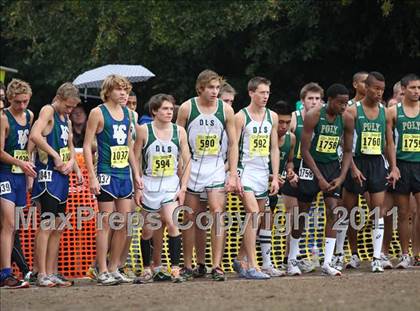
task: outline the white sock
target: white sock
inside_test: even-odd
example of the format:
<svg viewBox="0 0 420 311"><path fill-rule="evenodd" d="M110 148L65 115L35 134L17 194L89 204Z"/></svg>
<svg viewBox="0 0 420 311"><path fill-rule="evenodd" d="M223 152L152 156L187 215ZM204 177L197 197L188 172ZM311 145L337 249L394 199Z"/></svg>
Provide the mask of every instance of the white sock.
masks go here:
<svg viewBox="0 0 420 311"><path fill-rule="evenodd" d="M336 254L339 254L344 255L344 245L347 231L348 227L348 220L341 222L341 226L345 227L344 228L343 230L338 230L336 236Z"/></svg>
<svg viewBox="0 0 420 311"><path fill-rule="evenodd" d="M271 260L271 249L272 245L271 241L272 237L271 234L272 234L271 230L267 230L261 229L259 231L259 240L262 256L263 262L263 266L264 268L269 267L272 265Z"/></svg>
<svg viewBox="0 0 420 311"><path fill-rule="evenodd" d="M380 256L382 248L384 232L384 218L380 218L379 217L377 226L376 227L374 223L373 226L372 235L373 243L373 251L374 249L373 256L375 258L380 259Z"/></svg>
<svg viewBox="0 0 420 311"><path fill-rule="evenodd" d="M334 238L328 238L328 236L325 240L325 249L324 264L330 264L332 260L332 258L334 251L336 239Z"/></svg>
<svg viewBox="0 0 420 311"><path fill-rule="evenodd" d="M296 239L292 236L290 236L290 247L289 254L288 258L289 260L296 259L300 251L299 246L300 238Z"/></svg>

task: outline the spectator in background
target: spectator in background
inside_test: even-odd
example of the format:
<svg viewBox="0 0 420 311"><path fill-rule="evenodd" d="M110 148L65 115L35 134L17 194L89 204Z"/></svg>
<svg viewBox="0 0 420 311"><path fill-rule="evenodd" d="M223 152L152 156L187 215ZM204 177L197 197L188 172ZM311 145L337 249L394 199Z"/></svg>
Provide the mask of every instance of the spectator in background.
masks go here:
<svg viewBox="0 0 420 311"><path fill-rule="evenodd" d="M137 99L136 94L132 91L131 91L128 98L127 105L128 108L133 111L136 111L137 107Z"/></svg>
<svg viewBox="0 0 420 311"><path fill-rule="evenodd" d="M73 110L70 115L70 120L72 121L73 137L73 143L75 148L83 148L83 145L85 133L87 119L87 115L82 104L78 104Z"/></svg>
<svg viewBox="0 0 420 311"><path fill-rule="evenodd" d="M138 120L138 124L140 125L150 123L154 120L153 119L151 115L150 117L148 104L145 104L144 109L143 108L144 113Z"/></svg>
<svg viewBox="0 0 420 311"><path fill-rule="evenodd" d="M393 106L402 101L404 94L402 90L400 81L399 81L395 83L393 87L393 97L390 99L389 100L387 106L389 108Z"/></svg>
<svg viewBox="0 0 420 311"><path fill-rule="evenodd" d="M228 83L226 81L221 87L219 93L219 98L229 105L232 106L236 93L235 89Z"/></svg>

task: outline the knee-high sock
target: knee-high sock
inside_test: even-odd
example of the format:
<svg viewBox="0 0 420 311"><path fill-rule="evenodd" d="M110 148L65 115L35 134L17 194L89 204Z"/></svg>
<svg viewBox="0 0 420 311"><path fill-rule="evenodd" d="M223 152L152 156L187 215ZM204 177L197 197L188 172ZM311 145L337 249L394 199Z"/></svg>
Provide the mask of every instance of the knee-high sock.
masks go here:
<svg viewBox="0 0 420 311"><path fill-rule="evenodd" d="M380 255L381 253L383 240L384 234L384 218L379 218L378 221L377 225L373 223L373 228L372 232L373 236L372 238L373 240L373 248L374 252L373 254L374 258L379 259L380 259Z"/></svg>

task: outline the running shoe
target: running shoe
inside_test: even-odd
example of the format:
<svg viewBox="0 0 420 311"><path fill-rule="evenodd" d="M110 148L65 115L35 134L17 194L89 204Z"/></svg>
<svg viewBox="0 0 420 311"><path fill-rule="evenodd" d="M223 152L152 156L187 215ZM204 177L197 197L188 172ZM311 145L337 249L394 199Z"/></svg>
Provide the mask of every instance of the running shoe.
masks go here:
<svg viewBox="0 0 420 311"><path fill-rule="evenodd" d="M207 273L207 269L205 265L206 264L199 263L198 264L194 270L193 271L193 277L196 278L201 278L205 277Z"/></svg>
<svg viewBox="0 0 420 311"><path fill-rule="evenodd" d="M35 284L39 287L55 287L56 285L48 276L44 275L39 275L38 273L37 283Z"/></svg>
<svg viewBox="0 0 420 311"><path fill-rule="evenodd" d="M302 273L298 265L298 261L295 259L289 259L288 262L287 271L287 275L292 276L297 276L302 274Z"/></svg>
<svg viewBox="0 0 420 311"><path fill-rule="evenodd" d="M186 280L188 281L193 279L193 270L189 268L185 267L183 267L180 272L182 277Z"/></svg>
<svg viewBox="0 0 420 311"><path fill-rule="evenodd" d="M371 263L372 272L376 273L380 273L384 272L384 270L382 266L381 261L380 259L373 259Z"/></svg>
<svg viewBox="0 0 420 311"><path fill-rule="evenodd" d="M346 265L346 269L356 269L360 268L361 261L358 255L357 254L353 254L350 259L350 260Z"/></svg>
<svg viewBox="0 0 420 311"><path fill-rule="evenodd" d="M24 280L28 282L29 282L30 285L36 285L38 274L37 272L30 271L24 276Z"/></svg>
<svg viewBox="0 0 420 311"><path fill-rule="evenodd" d="M215 267L217 268L212 269L211 273L213 281L226 281L227 279L224 272L220 267Z"/></svg>
<svg viewBox="0 0 420 311"><path fill-rule="evenodd" d="M261 269L262 272L270 276L271 277L281 277L286 275L286 273L284 271L277 269L272 265L271 265L267 267L264 267L264 265Z"/></svg>
<svg viewBox="0 0 420 311"><path fill-rule="evenodd" d="M134 279L133 283L136 284L145 284L153 282L153 274L150 268L144 268L140 276L135 279Z"/></svg>
<svg viewBox="0 0 420 311"><path fill-rule="evenodd" d="M125 266L119 269L120 273L124 274L126 276L131 279L135 279L136 278L136 274L134 272L131 267L127 266Z"/></svg>
<svg viewBox="0 0 420 311"><path fill-rule="evenodd" d="M4 280L0 281L0 287L5 288L15 289L26 288L30 287L30 285L28 281L22 280L17 279L14 275L7 276Z"/></svg>
<svg viewBox="0 0 420 311"><path fill-rule="evenodd" d="M388 256L383 253L381 253L381 257L380 258L382 266L385 269L393 269L393 266Z"/></svg>
<svg viewBox="0 0 420 311"><path fill-rule="evenodd" d="M99 274L97 269L96 268L91 266L86 273L86 276L89 278L93 280L97 280L98 274Z"/></svg>
<svg viewBox="0 0 420 311"><path fill-rule="evenodd" d="M263 280L270 279L270 276L267 274L263 272L258 269L254 268L249 268L246 272L246 278L248 279Z"/></svg>
<svg viewBox="0 0 420 311"><path fill-rule="evenodd" d="M161 281L171 281L172 279L171 275L165 267L161 266L160 267L154 268L153 271L154 272L153 276L153 280L158 282Z"/></svg>
<svg viewBox="0 0 420 311"><path fill-rule="evenodd" d="M420 266L420 255L416 255L418 256L414 256L413 265L413 266L418 267Z"/></svg>
<svg viewBox="0 0 420 311"><path fill-rule="evenodd" d="M313 262L307 259L300 259L302 260L298 260L297 263L299 268L302 273L308 273L313 272L317 269L316 268Z"/></svg>
<svg viewBox="0 0 420 311"><path fill-rule="evenodd" d="M341 276L341 272L333 267L331 264L326 264L325 262L322 266L322 273L326 275L333 276Z"/></svg>
<svg viewBox="0 0 420 311"><path fill-rule="evenodd" d="M116 272L112 272L110 273L114 279L118 280L120 284L124 284L133 283L133 279L128 278L126 275L120 273L119 270L114 271Z"/></svg>
<svg viewBox="0 0 420 311"><path fill-rule="evenodd" d="M342 254L338 254L334 256L333 257L332 261L334 269L339 270L337 271L342 271L344 267L344 255Z"/></svg>
<svg viewBox="0 0 420 311"><path fill-rule="evenodd" d="M399 257L399 262L396 266L396 269L405 269L409 268L409 267L411 263L411 259L409 255L403 255Z"/></svg>
<svg viewBox="0 0 420 311"><path fill-rule="evenodd" d="M48 276L49 280L56 284L57 287L69 287L73 285L70 281L65 281L60 278L55 274L51 274L49 275Z"/></svg>
<svg viewBox="0 0 420 311"><path fill-rule="evenodd" d="M97 277L97 281L98 285L107 286L118 285L120 282L113 277L110 273L106 272L101 272Z"/></svg>
<svg viewBox="0 0 420 311"><path fill-rule="evenodd" d="M173 267L171 270L171 278L173 283L181 283L185 281L183 277L181 276L180 271L181 269L178 267Z"/></svg>

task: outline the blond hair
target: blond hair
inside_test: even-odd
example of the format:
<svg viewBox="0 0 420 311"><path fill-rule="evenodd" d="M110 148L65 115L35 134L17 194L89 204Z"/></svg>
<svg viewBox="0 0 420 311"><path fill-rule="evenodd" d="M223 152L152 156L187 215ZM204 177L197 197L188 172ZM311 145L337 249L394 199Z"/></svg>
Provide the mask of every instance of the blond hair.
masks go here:
<svg viewBox="0 0 420 311"><path fill-rule="evenodd" d="M233 95L234 96L236 95L236 91L235 90L230 84L225 81L223 85L220 87L219 96L220 97L224 93L228 93Z"/></svg>
<svg viewBox="0 0 420 311"><path fill-rule="evenodd" d="M202 90L213 80L218 80L221 85L224 83L224 79L215 72L211 70L207 69L206 69L199 74L197 78L195 87L196 89L197 94L200 95Z"/></svg>
<svg viewBox="0 0 420 311"><path fill-rule="evenodd" d="M57 90L56 95L59 99L66 100L70 98L72 98L77 99L80 103L80 99L79 90L70 82L64 82Z"/></svg>
<svg viewBox="0 0 420 311"><path fill-rule="evenodd" d="M12 81L8 84L6 92L7 97L9 100L20 94L27 94L32 97L32 90L29 84L29 83L26 82L22 80L16 79L12 79Z"/></svg>
<svg viewBox="0 0 420 311"><path fill-rule="evenodd" d="M118 75L113 74L106 77L102 84L101 89L100 96L104 103L108 100L109 96L112 91L113 90L118 87L121 87L129 94L132 88L131 83L125 77Z"/></svg>

